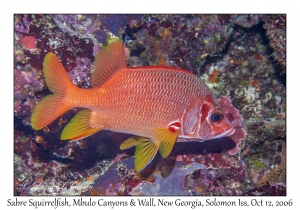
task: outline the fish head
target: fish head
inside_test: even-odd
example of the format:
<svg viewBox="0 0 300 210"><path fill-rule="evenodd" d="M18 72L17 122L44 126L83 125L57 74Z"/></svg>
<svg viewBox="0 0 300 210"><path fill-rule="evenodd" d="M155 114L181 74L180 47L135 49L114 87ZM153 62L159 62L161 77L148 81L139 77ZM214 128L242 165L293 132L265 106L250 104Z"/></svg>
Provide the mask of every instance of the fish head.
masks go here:
<svg viewBox="0 0 300 210"><path fill-rule="evenodd" d="M200 125L199 124L198 136L204 140L211 139L219 138L232 135L234 134L235 130L224 114L221 108L218 107L213 104L208 105L208 103L204 103L201 107L209 106L210 108L208 112L207 116L205 114L201 116L199 123Z"/></svg>
<svg viewBox="0 0 300 210"><path fill-rule="evenodd" d="M228 119L226 117L224 113L217 102L216 102L212 96L209 96L204 99L199 99L194 102L191 106L186 109L182 119L182 128L180 137L189 139L198 140L205 140L219 138L227 136L234 135L235 129Z"/></svg>

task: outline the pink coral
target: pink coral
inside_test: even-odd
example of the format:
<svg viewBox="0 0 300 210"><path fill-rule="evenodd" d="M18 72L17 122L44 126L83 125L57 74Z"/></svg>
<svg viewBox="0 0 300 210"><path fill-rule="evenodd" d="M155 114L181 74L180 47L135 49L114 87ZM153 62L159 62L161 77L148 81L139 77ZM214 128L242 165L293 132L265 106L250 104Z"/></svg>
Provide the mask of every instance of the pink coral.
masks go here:
<svg viewBox="0 0 300 210"><path fill-rule="evenodd" d="M234 160L223 153L210 153L208 154L195 154L177 155L176 157L176 161L183 162L189 164L193 162L196 162L202 164L207 168L217 169L220 168L226 168L226 169L231 167L234 161ZM172 158L171 156L170 159Z"/></svg>
<svg viewBox="0 0 300 210"><path fill-rule="evenodd" d="M22 42L21 42L24 47L28 49L32 49L36 48L37 43L37 39L32 36L26 36L22 38Z"/></svg>
<svg viewBox="0 0 300 210"><path fill-rule="evenodd" d="M219 103L227 118L231 122L235 129L235 133L231 136L230 137L236 144L236 146L232 149L227 152L231 155L233 155L237 154L239 146L242 140L246 138L246 133L244 129L242 124L243 120L242 116L240 115L238 110L232 105L231 101L228 97L224 96L222 96L218 99L218 103Z"/></svg>

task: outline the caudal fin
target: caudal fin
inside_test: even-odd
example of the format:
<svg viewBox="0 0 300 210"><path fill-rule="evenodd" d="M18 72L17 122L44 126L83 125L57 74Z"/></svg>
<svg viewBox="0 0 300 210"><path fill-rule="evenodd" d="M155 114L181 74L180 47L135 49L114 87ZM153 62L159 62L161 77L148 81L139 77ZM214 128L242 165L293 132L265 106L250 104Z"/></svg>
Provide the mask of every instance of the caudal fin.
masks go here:
<svg viewBox="0 0 300 210"><path fill-rule="evenodd" d="M45 56L43 64L43 72L45 79L45 81L48 87L53 94L46 97L41 101L37 105L34 110L31 117L31 125L34 130L39 130L46 126L52 122L58 117L70 109L73 108L70 100L67 100L67 96L73 91L77 88L71 81L66 72L63 66L55 54L50 52Z"/></svg>

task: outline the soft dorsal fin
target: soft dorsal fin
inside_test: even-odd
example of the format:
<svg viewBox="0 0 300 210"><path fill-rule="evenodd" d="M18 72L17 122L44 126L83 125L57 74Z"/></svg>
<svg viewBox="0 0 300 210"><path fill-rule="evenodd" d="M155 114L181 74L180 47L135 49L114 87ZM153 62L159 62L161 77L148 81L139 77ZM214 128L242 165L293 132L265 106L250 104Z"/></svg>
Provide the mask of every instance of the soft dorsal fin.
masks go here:
<svg viewBox="0 0 300 210"><path fill-rule="evenodd" d="M92 86L95 87L100 87L117 71L124 68L127 68L126 63L126 59L124 45L119 41L115 41L111 43L110 43L107 47L103 48L96 54L95 59L93 66L92 79Z"/></svg>

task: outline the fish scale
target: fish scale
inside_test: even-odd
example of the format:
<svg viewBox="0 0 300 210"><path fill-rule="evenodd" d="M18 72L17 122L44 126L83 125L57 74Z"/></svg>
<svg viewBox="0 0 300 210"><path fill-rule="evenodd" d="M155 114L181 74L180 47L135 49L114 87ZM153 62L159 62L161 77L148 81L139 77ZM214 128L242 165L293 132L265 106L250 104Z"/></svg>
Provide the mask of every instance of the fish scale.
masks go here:
<svg viewBox="0 0 300 210"><path fill-rule="evenodd" d="M183 113L184 108L188 106L196 97L208 95L210 91L204 83L197 77L187 72L164 69L149 68L145 69L129 69L121 70L111 77L108 83L109 85L105 85L103 96L98 97L106 99L97 103L103 107L108 107L104 110L99 109L98 122L94 122L93 125L99 125L106 124L103 129L118 130L127 133L149 137L152 137L153 129L157 127L166 127L170 123L179 119ZM120 114L125 116L120 120L116 121ZM113 115L109 113L118 113L118 115ZM102 116L107 116L104 121ZM138 126L134 122L138 120Z"/></svg>

